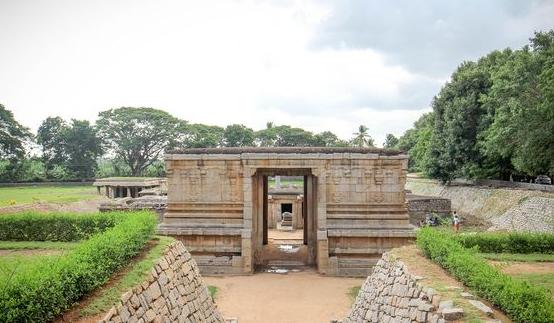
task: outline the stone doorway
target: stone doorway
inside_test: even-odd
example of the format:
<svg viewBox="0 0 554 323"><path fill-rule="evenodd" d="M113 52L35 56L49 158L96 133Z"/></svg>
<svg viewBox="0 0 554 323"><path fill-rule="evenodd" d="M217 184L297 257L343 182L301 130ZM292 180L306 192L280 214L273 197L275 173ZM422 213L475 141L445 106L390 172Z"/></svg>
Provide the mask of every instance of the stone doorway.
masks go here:
<svg viewBox="0 0 554 323"><path fill-rule="evenodd" d="M279 269L284 270L316 265L316 226L314 197L315 193L315 178L312 174L311 169L258 169L255 176L260 189L257 193L260 201L257 206L258 225L254 229L252 234L261 238L256 244L255 263L256 269L260 271ZM275 176L294 176L302 178L301 185L276 190L271 180Z"/></svg>
<svg viewBox="0 0 554 323"><path fill-rule="evenodd" d="M367 276L383 252L411 242L416 234L409 223L404 190L408 160L402 152L372 148L306 147L238 147L233 148L193 149L170 152L166 157L168 180L168 205L158 230L159 234L171 235L183 242L195 259L203 274L249 274L254 272L255 266L270 262L263 249L268 243L268 206L268 176L296 176L304 183L302 237L307 252L303 261L309 265L317 265L317 271L322 274L341 276Z"/></svg>

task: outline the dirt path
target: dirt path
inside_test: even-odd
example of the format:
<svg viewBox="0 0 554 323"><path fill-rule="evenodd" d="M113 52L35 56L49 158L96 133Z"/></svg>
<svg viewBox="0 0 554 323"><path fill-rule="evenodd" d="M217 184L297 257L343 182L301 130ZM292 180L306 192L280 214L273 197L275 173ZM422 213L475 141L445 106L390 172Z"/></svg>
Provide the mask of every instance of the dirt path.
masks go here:
<svg viewBox="0 0 554 323"><path fill-rule="evenodd" d="M351 287L360 286L365 279L361 278L343 278L322 276L313 271L305 271L284 275L265 273L260 273L250 276L204 277L206 284L218 287L216 302L225 317L237 317L241 323L287 323L300 322L304 323L315 322L328 322L332 319L340 319L344 318L351 306L352 301L347 294Z"/></svg>
<svg viewBox="0 0 554 323"><path fill-rule="evenodd" d="M100 203L106 199L99 196L98 198L68 203L40 202L18 205L14 206L0 207L0 215L9 214L26 211L51 212L59 211L64 212L97 212Z"/></svg>
<svg viewBox="0 0 554 323"><path fill-rule="evenodd" d="M509 275L528 274L543 274L554 273L554 262L505 262L491 261L491 263L499 267L501 271Z"/></svg>
<svg viewBox="0 0 554 323"><path fill-rule="evenodd" d="M0 249L0 256L28 256L26 257L33 256L43 256L58 255L62 254L65 250L53 249Z"/></svg>

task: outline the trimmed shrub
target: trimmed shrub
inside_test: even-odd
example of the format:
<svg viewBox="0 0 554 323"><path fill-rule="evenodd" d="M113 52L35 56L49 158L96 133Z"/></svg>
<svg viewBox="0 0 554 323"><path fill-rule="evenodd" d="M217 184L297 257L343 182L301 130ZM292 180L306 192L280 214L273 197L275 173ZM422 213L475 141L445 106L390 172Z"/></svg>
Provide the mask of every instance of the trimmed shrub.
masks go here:
<svg viewBox="0 0 554 323"><path fill-rule="evenodd" d="M517 322L554 322L554 306L549 291L543 288L531 285L527 282L516 280L509 276L504 274L494 267L488 264L484 259L477 255L477 248L468 249L463 247L451 234L430 228L424 228L418 231L416 243L426 256L437 263L470 288L478 295L488 300L500 308L513 320Z"/></svg>
<svg viewBox="0 0 554 323"><path fill-rule="evenodd" d="M49 322L66 310L81 297L103 284L119 269L142 249L153 233L157 222L155 215L149 211L112 214L111 216L119 219L116 225L99 234L93 236L65 255L26 268L22 271L17 273L8 281L0 282L0 322Z"/></svg>
<svg viewBox="0 0 554 323"><path fill-rule="evenodd" d="M554 253L554 234L550 233L515 232L504 233L500 232L481 232L479 233L470 233L455 235L456 239L466 248L478 247L481 252L488 253L520 253L524 254L531 253Z"/></svg>
<svg viewBox="0 0 554 323"><path fill-rule="evenodd" d="M76 213L51 213L25 212L7 216L0 216L0 240L5 241L77 241L85 239L95 234L114 226L122 217L117 213L92 213L88 214Z"/></svg>

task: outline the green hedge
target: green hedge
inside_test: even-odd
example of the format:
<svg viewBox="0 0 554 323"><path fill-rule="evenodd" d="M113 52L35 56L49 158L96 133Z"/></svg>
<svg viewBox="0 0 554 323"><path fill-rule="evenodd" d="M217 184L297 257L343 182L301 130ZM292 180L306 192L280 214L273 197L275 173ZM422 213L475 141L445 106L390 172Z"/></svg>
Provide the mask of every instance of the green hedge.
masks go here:
<svg viewBox="0 0 554 323"><path fill-rule="evenodd" d="M509 276L504 274L494 267L488 264L484 259L477 255L477 250L464 248L451 234L430 228L424 228L418 231L417 244L426 256L436 262L480 296L488 300L497 306L516 322L554 322L554 304L548 291L542 287L533 286L526 282L516 280Z"/></svg>
<svg viewBox="0 0 554 323"><path fill-rule="evenodd" d="M60 315L83 296L105 283L111 276L141 250L154 232L157 221L155 215L149 212L117 213L110 216L118 220L116 225L99 234L93 236L68 253L55 259L35 264L17 273L8 281L0 282L0 322L48 322Z"/></svg>
<svg viewBox="0 0 554 323"><path fill-rule="evenodd" d="M477 246L481 252L488 253L520 253L524 254L531 253L554 253L554 234L550 233L511 232L510 233L494 232L483 232L479 233L468 233L456 235L456 239L466 248L471 248Z"/></svg>
<svg viewBox="0 0 554 323"><path fill-rule="evenodd" d="M0 240L5 241L75 241L86 239L92 235L103 231L115 225L119 217L112 213L92 213L88 214L76 213L51 213L26 212L7 216L0 216Z"/></svg>

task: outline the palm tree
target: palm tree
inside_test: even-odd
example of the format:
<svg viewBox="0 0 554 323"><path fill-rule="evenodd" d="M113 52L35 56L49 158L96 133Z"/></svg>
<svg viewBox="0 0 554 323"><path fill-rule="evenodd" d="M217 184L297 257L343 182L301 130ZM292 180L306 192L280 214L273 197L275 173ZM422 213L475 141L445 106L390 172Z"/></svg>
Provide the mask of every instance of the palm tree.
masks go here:
<svg viewBox="0 0 554 323"><path fill-rule="evenodd" d="M374 145L373 139L371 137L368 133L369 128L363 125L360 125L357 132L352 135L356 136L351 140L351 144L354 146L361 147L373 147Z"/></svg>

